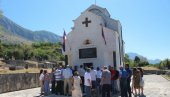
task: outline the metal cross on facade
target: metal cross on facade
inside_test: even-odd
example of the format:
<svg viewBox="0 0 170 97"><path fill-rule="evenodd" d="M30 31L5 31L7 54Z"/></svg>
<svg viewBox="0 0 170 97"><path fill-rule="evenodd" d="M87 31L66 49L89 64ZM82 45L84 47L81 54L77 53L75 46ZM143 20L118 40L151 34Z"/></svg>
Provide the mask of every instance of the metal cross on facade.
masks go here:
<svg viewBox="0 0 170 97"><path fill-rule="evenodd" d="M81 23L86 25L86 27L88 27L88 23L91 23L91 20L88 20L87 16L85 19L86 20Z"/></svg>

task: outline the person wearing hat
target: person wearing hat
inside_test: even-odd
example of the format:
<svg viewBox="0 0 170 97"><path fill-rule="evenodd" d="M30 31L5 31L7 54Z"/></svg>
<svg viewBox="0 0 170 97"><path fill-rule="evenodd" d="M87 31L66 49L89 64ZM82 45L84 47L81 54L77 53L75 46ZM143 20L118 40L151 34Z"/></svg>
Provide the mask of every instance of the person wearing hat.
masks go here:
<svg viewBox="0 0 170 97"><path fill-rule="evenodd" d="M64 79L64 94L66 97L67 93L69 94L67 95L71 95L71 79L73 75L72 76L72 71L69 66L68 64L65 69L64 69L62 74ZM68 93L67 91L67 85L68 86Z"/></svg>

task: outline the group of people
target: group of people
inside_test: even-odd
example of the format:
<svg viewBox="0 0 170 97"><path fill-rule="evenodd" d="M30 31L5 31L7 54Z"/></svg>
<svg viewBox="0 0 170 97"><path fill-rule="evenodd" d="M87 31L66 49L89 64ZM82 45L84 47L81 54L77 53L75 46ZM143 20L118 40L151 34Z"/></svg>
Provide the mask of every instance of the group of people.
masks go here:
<svg viewBox="0 0 170 97"><path fill-rule="evenodd" d="M141 95L143 95L143 87L144 85L143 72L142 68L138 68L136 67L132 69L129 68L129 64L125 64L125 69L122 67L120 67L120 89L121 97L132 97L131 93L132 94L134 94L134 96ZM138 94L137 92L136 90L138 90Z"/></svg>
<svg viewBox="0 0 170 97"><path fill-rule="evenodd" d="M136 96L141 90L141 94L143 94L143 83L144 85L143 76L143 72L141 68L133 68L133 70L130 69L128 64L126 64L125 67L126 68L120 67L120 70L115 70L117 69L110 66L105 66L102 68L97 67L95 70L94 67L87 67L83 68L83 64L79 66L81 67L75 66L74 69L68 65L64 68L60 66L52 70L51 74L48 73L47 70L40 70L40 78L39 76L41 87L41 94L48 95L51 93L54 94L58 95L62 95L76 97L83 97L83 93L87 97L92 97L93 94L96 94L96 97L100 97L99 96L101 93L102 97L111 97L111 95L114 95L120 93L122 97L131 97L131 92L132 94L134 89L134 93ZM51 89L49 85L51 81ZM118 84L118 83L120 83L120 90ZM136 91L138 88L138 93Z"/></svg>

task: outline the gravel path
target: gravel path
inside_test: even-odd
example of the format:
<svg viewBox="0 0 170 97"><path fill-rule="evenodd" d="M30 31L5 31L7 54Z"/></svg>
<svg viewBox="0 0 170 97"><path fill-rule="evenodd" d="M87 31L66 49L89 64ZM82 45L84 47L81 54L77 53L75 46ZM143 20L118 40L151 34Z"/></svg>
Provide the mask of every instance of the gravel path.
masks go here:
<svg viewBox="0 0 170 97"><path fill-rule="evenodd" d="M170 97L170 81L168 81L160 75L145 75L144 78L145 82L144 93L145 96L139 96L142 97ZM30 89L18 91L6 93L0 94L0 97L39 97L39 94L40 88L32 88L34 89ZM47 96L50 97L63 97L65 96L60 96L50 95L52 96Z"/></svg>

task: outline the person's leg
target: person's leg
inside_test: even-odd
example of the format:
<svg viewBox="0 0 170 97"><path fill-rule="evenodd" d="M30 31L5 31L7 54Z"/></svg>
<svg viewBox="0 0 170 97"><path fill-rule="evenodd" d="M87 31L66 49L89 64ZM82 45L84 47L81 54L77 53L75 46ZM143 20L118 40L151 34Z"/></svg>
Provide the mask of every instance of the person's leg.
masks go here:
<svg viewBox="0 0 170 97"><path fill-rule="evenodd" d="M84 88L84 78L85 77L81 76L82 84L81 83L82 92L85 93Z"/></svg>
<svg viewBox="0 0 170 97"><path fill-rule="evenodd" d="M94 89L96 93L96 91L97 87L96 89L97 85L97 83L98 82L94 81Z"/></svg>
<svg viewBox="0 0 170 97"><path fill-rule="evenodd" d="M91 87L89 86L85 86L86 96L87 97L91 97Z"/></svg>
<svg viewBox="0 0 170 97"><path fill-rule="evenodd" d="M122 92L123 97L125 97L126 90L124 89L126 89L125 80L123 78L122 82L123 86L122 87L122 91L123 93Z"/></svg>
<svg viewBox="0 0 170 97"><path fill-rule="evenodd" d="M118 93L119 93L118 85L118 81L117 83L118 80L114 80L114 86L115 94Z"/></svg>
<svg viewBox="0 0 170 97"><path fill-rule="evenodd" d="M63 83L64 85L64 80L61 80L60 84L61 82L60 88L61 86L61 95L65 94L64 93L64 88Z"/></svg>
<svg viewBox="0 0 170 97"><path fill-rule="evenodd" d="M132 94L134 90L134 81L132 80L131 90Z"/></svg>
<svg viewBox="0 0 170 97"><path fill-rule="evenodd" d="M46 84L47 84L47 95L49 95L50 91L49 82L48 80Z"/></svg>
<svg viewBox="0 0 170 97"><path fill-rule="evenodd" d="M57 83L58 87L58 91L60 94L61 96L63 93L62 90L63 92L63 87L62 89L63 85L62 81L58 81L58 85Z"/></svg>
<svg viewBox="0 0 170 97"><path fill-rule="evenodd" d="M114 80L111 80L111 89L113 96L115 93L115 89L114 84Z"/></svg>
<svg viewBox="0 0 170 97"><path fill-rule="evenodd" d="M111 85L109 84L107 84L107 90L106 88L107 96L108 97L110 97L110 93L111 89L110 90Z"/></svg>
<svg viewBox="0 0 170 97"><path fill-rule="evenodd" d="M127 86L127 79L124 79L124 96L127 97L128 97Z"/></svg>
<svg viewBox="0 0 170 97"><path fill-rule="evenodd" d="M71 91L72 85L71 79L70 77L67 81L68 85L68 91L69 95L71 95Z"/></svg>
<svg viewBox="0 0 170 97"><path fill-rule="evenodd" d="M42 96L43 90L43 84L41 80L40 83L41 89L40 90Z"/></svg>
<svg viewBox="0 0 170 97"><path fill-rule="evenodd" d="M131 89L130 84L130 80L127 80L127 91L129 96L127 97L131 97Z"/></svg>
<svg viewBox="0 0 170 97"><path fill-rule="evenodd" d="M123 90L124 86L123 85L123 81L121 77L120 82L120 87L121 97L124 97L123 93L124 91Z"/></svg>
<svg viewBox="0 0 170 97"><path fill-rule="evenodd" d="M52 94L56 93L55 92L55 81L52 81Z"/></svg>
<svg viewBox="0 0 170 97"><path fill-rule="evenodd" d="M121 80L122 84L121 89L121 96L123 97L127 97L127 79L126 78L122 78Z"/></svg>
<svg viewBox="0 0 170 97"><path fill-rule="evenodd" d="M140 88L142 87L139 87L138 90L138 94L140 94Z"/></svg>
<svg viewBox="0 0 170 97"><path fill-rule="evenodd" d="M102 97L105 97L106 90L107 86L104 84L103 83L102 90Z"/></svg>
<svg viewBox="0 0 170 97"><path fill-rule="evenodd" d="M47 81L44 81L44 92L46 96L48 92Z"/></svg>
<svg viewBox="0 0 170 97"><path fill-rule="evenodd" d="M135 95L137 95L136 87L134 87Z"/></svg>
<svg viewBox="0 0 170 97"><path fill-rule="evenodd" d="M57 84L55 94L57 95L59 92L59 88L60 90L59 85L59 81L56 81Z"/></svg>
<svg viewBox="0 0 170 97"><path fill-rule="evenodd" d="M143 96L143 85L141 88L141 93Z"/></svg>
<svg viewBox="0 0 170 97"><path fill-rule="evenodd" d="M64 95L68 94L67 93L66 88L67 90L67 79L64 79Z"/></svg>
<svg viewBox="0 0 170 97"><path fill-rule="evenodd" d="M99 80L99 92L101 95L102 89L102 85L100 84L101 80L100 78Z"/></svg>

